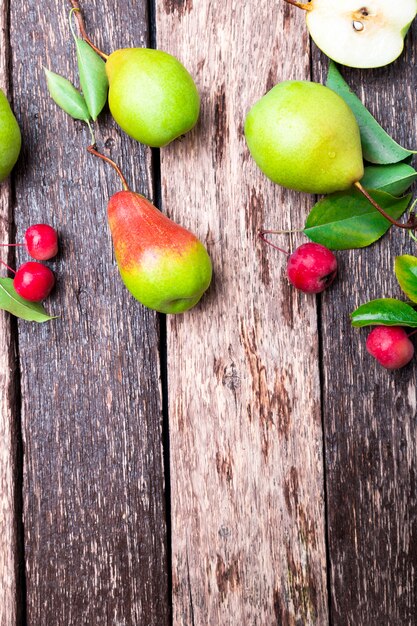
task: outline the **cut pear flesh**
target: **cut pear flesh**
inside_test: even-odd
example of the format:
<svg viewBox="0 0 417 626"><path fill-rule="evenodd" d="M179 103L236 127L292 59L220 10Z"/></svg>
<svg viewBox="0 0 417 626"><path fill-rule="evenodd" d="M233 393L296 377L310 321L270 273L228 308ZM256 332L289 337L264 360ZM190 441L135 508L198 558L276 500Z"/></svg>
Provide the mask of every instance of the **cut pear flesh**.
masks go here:
<svg viewBox="0 0 417 626"><path fill-rule="evenodd" d="M404 39L409 27L417 12L417 0L313 0L305 5L298 4L307 10L306 21L311 37L319 48L334 61L350 67L363 68L381 67L392 62L401 54L404 44Z"/></svg>

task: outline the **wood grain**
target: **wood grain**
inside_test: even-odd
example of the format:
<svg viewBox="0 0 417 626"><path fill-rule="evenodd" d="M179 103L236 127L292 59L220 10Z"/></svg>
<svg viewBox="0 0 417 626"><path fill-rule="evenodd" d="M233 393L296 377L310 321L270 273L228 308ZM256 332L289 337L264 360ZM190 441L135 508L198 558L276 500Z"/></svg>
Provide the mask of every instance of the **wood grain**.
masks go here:
<svg viewBox="0 0 417 626"><path fill-rule="evenodd" d="M323 391L324 405L328 506L329 545L331 561L331 614L333 623L339 625L398 624L410 626L415 624L417 611L417 511L416 478L417 474L416 365L411 365L395 373L386 372L366 353L365 342L369 329L355 330L350 327L348 316L358 305L373 298L393 296L405 300L393 273L394 257L399 254L416 254L416 245L405 233L393 228L385 239L365 250L339 254L341 269L338 284L323 299L322 322L324 386ZM407 38L405 54L391 66L372 71L342 70L346 79L385 128L403 145L416 149L417 76L416 71L416 24ZM314 50L315 78L322 79L328 62Z"/></svg>
<svg viewBox="0 0 417 626"><path fill-rule="evenodd" d="M61 254L49 264L57 275L57 289L45 306L60 318L44 325L19 323L20 362L22 374L22 417L25 454L24 473L24 511L28 623L39 625L167 625L169 615L164 488L161 436L161 407L157 316L134 301L122 285L112 253L106 217L107 199L119 188L114 172L85 152L90 139L86 126L69 119L47 96L42 64L76 81L74 48L67 21L68 6L59 0L49 0L26 7L16 0L11 0L11 36L14 98L25 138L23 157L17 176L15 220L20 238L29 224L46 220L59 230ZM145 2L126 1L115 11L113 1L85 2L85 16L90 35L105 51L122 45L143 44L147 41L148 16ZM107 113L99 124L97 137L100 148L119 162L133 188L152 196L149 154L119 131Z"/></svg>
<svg viewBox="0 0 417 626"><path fill-rule="evenodd" d="M243 122L249 107L279 80L309 77L309 44L301 16L291 17L285 3L190 2L166 0L157 4L157 46L178 56L196 79L202 100L201 121L189 135L161 151L162 208L182 224L199 234L213 257L215 277L210 291L194 311L168 320L168 365L171 472L174 624L222 626L241 624L260 625L327 624L326 558L325 553L320 396L316 301L289 289L284 276L285 256L264 247L257 237L258 229L298 227L306 212L309 198L274 187L257 169L244 143ZM283 241L288 248L297 242Z"/></svg>
<svg viewBox="0 0 417 626"><path fill-rule="evenodd" d="M21 622L21 607L19 535L19 517L21 513L19 505L19 494L20 486L17 458L19 432L16 396L16 360L14 340L10 315L0 310L0 626L18 626ZM0 7L0 87L10 98L9 79L9 3L4 1ZM11 178L0 184L0 243L12 242L12 203ZM7 247L0 249L1 259L9 264L13 255ZM7 275L7 271L2 267L1 276Z"/></svg>

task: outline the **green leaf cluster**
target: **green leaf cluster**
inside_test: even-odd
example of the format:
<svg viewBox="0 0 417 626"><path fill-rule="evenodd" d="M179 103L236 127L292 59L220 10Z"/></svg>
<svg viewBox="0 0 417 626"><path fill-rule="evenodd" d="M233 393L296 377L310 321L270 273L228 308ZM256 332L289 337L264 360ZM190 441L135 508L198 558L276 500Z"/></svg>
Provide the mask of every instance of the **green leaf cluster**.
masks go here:
<svg viewBox="0 0 417 626"><path fill-rule="evenodd" d="M341 96L352 110L357 120L360 130L362 147L364 159L369 163L378 164L388 164L397 163L405 160L414 155L416 151L405 149L396 142L386 133L360 100L352 91L339 72L335 63L330 61L326 85Z"/></svg>
<svg viewBox="0 0 417 626"><path fill-rule="evenodd" d="M333 194L322 199L314 206L307 219L304 232L310 239L331 249L340 249L361 248L369 245L381 237L391 226L390 222L382 216L358 190L354 189L350 191ZM404 213L411 199L411 195L397 198L388 193L373 189L370 193L372 197L391 217L398 219Z"/></svg>
<svg viewBox="0 0 417 626"><path fill-rule="evenodd" d="M398 219L408 206L411 195L401 197L417 178L417 171L408 163L416 152L402 147L388 135L349 87L340 74L335 64L331 61L326 84L342 97L352 110L359 124L364 159L368 162L361 183L378 203L390 216ZM363 247L374 242L389 229L390 223L379 214L356 190L351 190L346 193L330 196L318 202L308 217L304 233L315 241L336 249ZM417 328L417 312L414 307L417 306L417 257L410 255L401 255L395 259L395 273L401 288L410 301L405 302L392 298L379 298L359 306L351 315L352 326L359 327L373 325L402 326Z"/></svg>
<svg viewBox="0 0 417 626"><path fill-rule="evenodd" d="M74 119L85 121L88 125L91 119L95 121L102 110L107 100L108 84L104 61L87 42L76 36L71 23L71 30L75 41L77 61L81 92L67 79L49 70L45 69L49 94L58 106ZM74 10L73 8L70 13L70 20Z"/></svg>
<svg viewBox="0 0 417 626"><path fill-rule="evenodd" d="M416 152L404 148L394 141L382 128L343 79L334 62L330 62L326 85L340 95L352 110L359 124L363 154L366 162L365 173L361 183L379 205L393 218L399 219L406 210L411 199L410 195L402 196L417 178L417 171L408 163ZM305 224L304 234L314 241L333 249L362 248L375 242L387 232L391 225L354 187L347 191L330 195L320 200L312 209Z"/></svg>
<svg viewBox="0 0 417 626"><path fill-rule="evenodd" d="M404 326L417 328L417 311L412 307L417 306L417 257L410 255L400 255L395 260L395 273L401 288L409 299L409 303L390 298L375 299L357 308L351 315L352 325L357 327L361 327L371 325Z"/></svg>

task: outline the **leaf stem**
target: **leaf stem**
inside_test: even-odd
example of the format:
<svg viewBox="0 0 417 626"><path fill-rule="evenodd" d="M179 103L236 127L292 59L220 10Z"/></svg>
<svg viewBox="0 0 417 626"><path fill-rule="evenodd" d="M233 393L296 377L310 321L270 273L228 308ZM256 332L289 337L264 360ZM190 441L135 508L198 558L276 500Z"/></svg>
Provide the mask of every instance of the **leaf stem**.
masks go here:
<svg viewBox="0 0 417 626"><path fill-rule="evenodd" d="M90 133L91 137L91 141L93 146L96 145L96 141L94 131L91 125L89 120L86 120L86 122L88 126Z"/></svg>
<svg viewBox="0 0 417 626"><path fill-rule="evenodd" d="M312 10L312 6L308 3L304 3L298 2L295 0L285 0L287 3L302 9L306 11L310 11Z"/></svg>
<svg viewBox="0 0 417 626"><path fill-rule="evenodd" d="M402 229L415 230L417 226L416 216L414 214L410 214L407 222L403 223L398 221L393 218L383 209L378 204L361 184L359 181L358 181L353 184L372 205L376 209L380 212L380 214L392 224Z"/></svg>
<svg viewBox="0 0 417 626"><path fill-rule="evenodd" d="M82 37L91 47L95 52L105 60L107 60L109 56L102 51L92 42L88 36L86 31L84 19L82 13L78 0L69 0L73 8L73 12L75 13L78 24L79 29Z"/></svg>
<svg viewBox="0 0 417 626"><path fill-rule="evenodd" d="M96 148L95 144L94 144L87 147L87 151L97 157L103 160L110 165L111 165L118 175L122 184L124 191L130 191L130 189L123 174L117 164L108 157L98 152Z"/></svg>
<svg viewBox="0 0 417 626"><path fill-rule="evenodd" d="M284 254L288 256L290 255L290 252L283 249L277 246L268 240L265 236L267 234L280 234L281 231L277 231L269 230L261 230L259 231L258 232L258 236L263 242ZM283 232L301 232L297 230L295 231L282 231Z"/></svg>
<svg viewBox="0 0 417 626"><path fill-rule="evenodd" d="M16 274L16 271L8 265L2 260L0 260L0 263L8 269L11 273Z"/></svg>

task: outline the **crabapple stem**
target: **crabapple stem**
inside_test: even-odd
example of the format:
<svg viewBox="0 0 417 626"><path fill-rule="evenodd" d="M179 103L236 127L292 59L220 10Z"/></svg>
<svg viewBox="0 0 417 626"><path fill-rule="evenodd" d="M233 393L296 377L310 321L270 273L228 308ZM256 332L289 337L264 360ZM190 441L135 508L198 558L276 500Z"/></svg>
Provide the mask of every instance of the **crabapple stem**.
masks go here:
<svg viewBox="0 0 417 626"><path fill-rule="evenodd" d="M11 272L14 274L16 274L16 271L4 262L5 261L0 260L0 263L4 266Z"/></svg>
<svg viewBox="0 0 417 626"><path fill-rule="evenodd" d="M283 249L277 246L268 240L265 236L267 234L276 234L281 232L279 231L263 230L259 230L261 231L258 231L258 237L264 242L275 249L288 256L290 255L290 252ZM288 232L290 231L286 231L284 232ZM293 232L297 232L299 231L295 231Z"/></svg>
<svg viewBox="0 0 417 626"><path fill-rule="evenodd" d="M372 205L376 209L380 212L382 216L386 219L392 224L400 228L411 230L414 230L416 227L416 219L414 214L410 214L408 221L405 223L400 222L391 217L385 210L381 208L378 204L361 184L359 181L358 181L353 184Z"/></svg>
<svg viewBox="0 0 417 626"><path fill-rule="evenodd" d="M302 233L304 229L297 228L299 229L293 229L273 230L263 230L259 231L260 233L267 234L285 234L298 233Z"/></svg>
<svg viewBox="0 0 417 626"><path fill-rule="evenodd" d="M100 153L96 149L95 144L94 144L87 147L87 151L97 157L103 160L112 166L118 175L121 181L124 191L130 191L129 187L123 174L120 169L115 162L108 157Z"/></svg>
<svg viewBox="0 0 417 626"><path fill-rule="evenodd" d="M89 38L86 31L84 20L80 6L78 0L69 0L74 10L78 24L79 29L82 37L92 48L95 52L105 60L107 60L109 56L102 51L98 48L94 44Z"/></svg>
<svg viewBox="0 0 417 626"><path fill-rule="evenodd" d="M298 2L295 0L285 0L287 3L302 9L307 11L311 11L312 9L311 5L307 3L304 3Z"/></svg>
<svg viewBox="0 0 417 626"><path fill-rule="evenodd" d="M21 243L0 243L0 246L3 247L13 247L24 246L27 244Z"/></svg>
<svg viewBox="0 0 417 626"><path fill-rule="evenodd" d="M408 334L408 336L409 338L415 334L417 333L417 329L414 330Z"/></svg>

